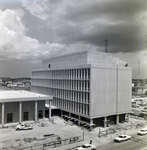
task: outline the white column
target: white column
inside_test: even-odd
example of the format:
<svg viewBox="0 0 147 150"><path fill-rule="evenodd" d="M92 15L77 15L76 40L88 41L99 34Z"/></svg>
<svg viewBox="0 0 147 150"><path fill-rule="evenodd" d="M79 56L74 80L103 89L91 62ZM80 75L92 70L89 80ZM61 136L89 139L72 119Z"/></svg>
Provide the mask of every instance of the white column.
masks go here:
<svg viewBox="0 0 147 150"><path fill-rule="evenodd" d="M106 129L107 125L107 117L104 117L104 126Z"/></svg>
<svg viewBox="0 0 147 150"><path fill-rule="evenodd" d="M20 100L19 105L19 123L23 122L22 121L22 102Z"/></svg>
<svg viewBox="0 0 147 150"><path fill-rule="evenodd" d="M93 124L93 119L90 119L90 124Z"/></svg>
<svg viewBox="0 0 147 150"><path fill-rule="evenodd" d="M35 121L37 121L38 116L38 112L37 114L38 110L38 103L39 102L35 101Z"/></svg>
<svg viewBox="0 0 147 150"><path fill-rule="evenodd" d="M130 121L130 114L128 113L127 120L128 124Z"/></svg>
<svg viewBox="0 0 147 150"><path fill-rule="evenodd" d="M88 105L86 103L86 115L88 115Z"/></svg>
<svg viewBox="0 0 147 150"><path fill-rule="evenodd" d="M2 104L2 126L4 126L4 101Z"/></svg>
<svg viewBox="0 0 147 150"><path fill-rule="evenodd" d="M51 100L49 100L49 121L51 118Z"/></svg>
<svg viewBox="0 0 147 150"><path fill-rule="evenodd" d="M87 70L87 80L88 78L88 68Z"/></svg>
<svg viewBox="0 0 147 150"><path fill-rule="evenodd" d="M86 115L85 112L85 105L87 104L83 104L83 114Z"/></svg>
<svg viewBox="0 0 147 150"><path fill-rule="evenodd" d="M119 124L119 115L116 115L116 124Z"/></svg>
<svg viewBox="0 0 147 150"><path fill-rule="evenodd" d="M79 103L77 103L77 107L78 111L77 111L79 114Z"/></svg>
<svg viewBox="0 0 147 150"><path fill-rule="evenodd" d="M92 124L93 126L93 119L90 119L90 128L91 132L93 128Z"/></svg>

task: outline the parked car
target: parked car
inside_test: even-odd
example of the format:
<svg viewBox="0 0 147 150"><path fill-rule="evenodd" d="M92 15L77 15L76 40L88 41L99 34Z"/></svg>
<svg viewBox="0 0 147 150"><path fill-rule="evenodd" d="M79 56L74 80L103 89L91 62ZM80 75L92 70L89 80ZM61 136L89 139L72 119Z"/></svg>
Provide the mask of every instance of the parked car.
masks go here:
<svg viewBox="0 0 147 150"><path fill-rule="evenodd" d="M146 103L140 103L140 106L146 106Z"/></svg>
<svg viewBox="0 0 147 150"><path fill-rule="evenodd" d="M92 144L83 144L83 145L75 149L78 150L96 150L96 146Z"/></svg>
<svg viewBox="0 0 147 150"><path fill-rule="evenodd" d="M143 119L146 115L147 117L147 113L145 112L143 112L139 114L138 117L143 117Z"/></svg>
<svg viewBox="0 0 147 150"><path fill-rule="evenodd" d="M135 113L133 112L131 112L130 115L135 116Z"/></svg>
<svg viewBox="0 0 147 150"><path fill-rule="evenodd" d="M145 128L140 130L136 133L139 135L143 135L147 134L147 128Z"/></svg>
<svg viewBox="0 0 147 150"><path fill-rule="evenodd" d="M140 106L137 104L132 104L133 109L134 108L138 108Z"/></svg>
<svg viewBox="0 0 147 150"><path fill-rule="evenodd" d="M147 109L143 109L142 112L147 112Z"/></svg>
<svg viewBox="0 0 147 150"><path fill-rule="evenodd" d="M131 136L127 135L120 135L113 140L116 142L121 142L126 141L131 139Z"/></svg>
<svg viewBox="0 0 147 150"><path fill-rule="evenodd" d="M18 130L32 130L33 128L34 127L30 124L26 124L20 123L22 124L17 125L15 129Z"/></svg>

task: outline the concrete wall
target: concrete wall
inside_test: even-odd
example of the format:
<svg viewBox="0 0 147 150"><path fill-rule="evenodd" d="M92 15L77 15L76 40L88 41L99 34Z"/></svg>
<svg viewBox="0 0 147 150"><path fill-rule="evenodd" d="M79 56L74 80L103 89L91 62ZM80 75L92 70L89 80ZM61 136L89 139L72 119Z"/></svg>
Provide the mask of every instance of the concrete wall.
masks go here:
<svg viewBox="0 0 147 150"><path fill-rule="evenodd" d="M19 103L15 102L14 103L10 102L11 103L5 103L4 106L4 123L7 123L7 114L9 113L13 113L13 122L17 122L19 117Z"/></svg>
<svg viewBox="0 0 147 150"><path fill-rule="evenodd" d="M43 115L45 118L45 100L43 101L38 101L38 111L41 110L43 110Z"/></svg>
<svg viewBox="0 0 147 150"><path fill-rule="evenodd" d="M29 112L29 120L34 120L35 118L35 101L32 101L28 102L22 102L22 122L23 120L23 112Z"/></svg>
<svg viewBox="0 0 147 150"><path fill-rule="evenodd" d="M91 71L90 90L91 97L90 110L90 117L94 118L99 117L105 116L113 114L115 114L116 110L116 69L114 69L108 68L110 69L102 68L97 68L93 67L92 69L91 67Z"/></svg>
<svg viewBox="0 0 147 150"><path fill-rule="evenodd" d="M91 69L91 73L90 88L91 92L90 99L91 97L90 110L90 117L94 118L99 117L113 115L117 113L119 114L123 113L127 113L131 111L131 72L132 72L130 68L121 67L120 66L118 71L116 67L99 68L93 67Z"/></svg>
<svg viewBox="0 0 147 150"><path fill-rule="evenodd" d="M59 68L63 67L74 66L87 64L87 52L85 51L83 52L76 53L72 54L66 55L61 56L48 59L42 61L42 67L44 68L48 68L49 63L51 66L51 68L56 68L60 67Z"/></svg>
<svg viewBox="0 0 147 150"><path fill-rule="evenodd" d="M102 53L95 51L84 51L82 52L81 52L65 55L52 58L48 59L42 61L42 67L44 68L48 68L49 65L49 63L51 68L56 68L69 67L69 66L71 67L81 65L91 64L107 66L112 66L117 64L114 64L113 59L113 58L110 54L106 53Z"/></svg>
<svg viewBox="0 0 147 150"><path fill-rule="evenodd" d="M121 114L119 113L131 112L131 103L132 87L132 69L130 69L127 67L119 67L118 70L118 113Z"/></svg>
<svg viewBox="0 0 147 150"><path fill-rule="evenodd" d="M110 66L114 66L113 58L110 54L106 53L94 52L88 52L87 56L88 54L87 64L89 64L101 66L108 66L106 67Z"/></svg>

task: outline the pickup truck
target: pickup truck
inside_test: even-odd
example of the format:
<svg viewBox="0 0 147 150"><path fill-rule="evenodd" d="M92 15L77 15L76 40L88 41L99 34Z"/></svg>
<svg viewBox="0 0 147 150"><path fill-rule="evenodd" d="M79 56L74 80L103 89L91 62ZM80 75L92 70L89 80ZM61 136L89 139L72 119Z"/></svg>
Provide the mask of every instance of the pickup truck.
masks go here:
<svg viewBox="0 0 147 150"><path fill-rule="evenodd" d="M15 129L18 130L32 130L33 128L34 127L30 124L21 124L17 125Z"/></svg>

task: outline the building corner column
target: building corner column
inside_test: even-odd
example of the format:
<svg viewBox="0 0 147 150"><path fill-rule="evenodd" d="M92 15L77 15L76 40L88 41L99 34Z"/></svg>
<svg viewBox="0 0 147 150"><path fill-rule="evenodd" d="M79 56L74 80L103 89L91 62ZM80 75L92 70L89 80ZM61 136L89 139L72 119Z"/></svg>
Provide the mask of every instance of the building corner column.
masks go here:
<svg viewBox="0 0 147 150"><path fill-rule="evenodd" d="M51 120L51 100L49 100L49 120Z"/></svg>
<svg viewBox="0 0 147 150"><path fill-rule="evenodd" d="M92 131L93 127L93 119L90 119L90 131Z"/></svg>
<svg viewBox="0 0 147 150"><path fill-rule="evenodd" d="M130 121L130 113L128 113L127 120L128 124Z"/></svg>
<svg viewBox="0 0 147 150"><path fill-rule="evenodd" d="M107 117L104 117L104 128L108 127L107 126Z"/></svg>
<svg viewBox="0 0 147 150"><path fill-rule="evenodd" d="M38 117L38 112L37 114L38 110L38 101L35 101L35 121L37 121Z"/></svg>
<svg viewBox="0 0 147 150"><path fill-rule="evenodd" d="M117 113L116 118L116 124L119 124L119 115Z"/></svg>
<svg viewBox="0 0 147 150"><path fill-rule="evenodd" d="M2 104L2 127L4 127L4 111L5 107L4 109L5 105L4 107L4 101Z"/></svg>
<svg viewBox="0 0 147 150"><path fill-rule="evenodd" d="M19 105L19 123L23 122L22 121L22 102L20 100Z"/></svg>

